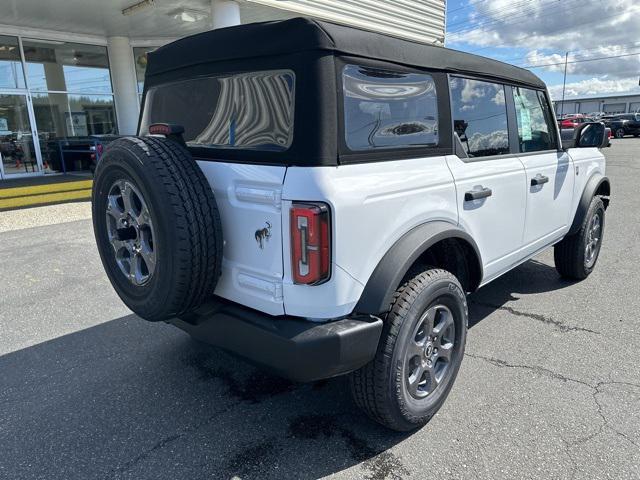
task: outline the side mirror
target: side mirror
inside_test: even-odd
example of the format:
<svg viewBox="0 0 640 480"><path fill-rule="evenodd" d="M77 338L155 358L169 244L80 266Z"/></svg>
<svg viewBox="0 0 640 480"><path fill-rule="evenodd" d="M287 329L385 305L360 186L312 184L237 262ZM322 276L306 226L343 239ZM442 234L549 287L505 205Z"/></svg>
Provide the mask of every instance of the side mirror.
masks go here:
<svg viewBox="0 0 640 480"><path fill-rule="evenodd" d="M603 123L597 122L592 122L588 123L585 123L577 127L574 132L573 137L566 145L567 148L603 148L607 146L608 140L606 133L606 129Z"/></svg>

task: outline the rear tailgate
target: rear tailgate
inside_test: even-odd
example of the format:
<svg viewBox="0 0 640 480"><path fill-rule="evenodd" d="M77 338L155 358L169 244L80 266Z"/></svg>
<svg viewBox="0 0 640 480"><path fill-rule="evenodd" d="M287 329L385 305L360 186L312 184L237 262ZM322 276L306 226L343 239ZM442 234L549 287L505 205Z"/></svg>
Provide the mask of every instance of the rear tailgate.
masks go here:
<svg viewBox="0 0 640 480"><path fill-rule="evenodd" d="M281 199L286 166L255 165L209 161L197 161L213 190L220 213L224 240L222 274L215 291L219 296L272 315L284 314L282 281L283 277L283 255Z"/></svg>

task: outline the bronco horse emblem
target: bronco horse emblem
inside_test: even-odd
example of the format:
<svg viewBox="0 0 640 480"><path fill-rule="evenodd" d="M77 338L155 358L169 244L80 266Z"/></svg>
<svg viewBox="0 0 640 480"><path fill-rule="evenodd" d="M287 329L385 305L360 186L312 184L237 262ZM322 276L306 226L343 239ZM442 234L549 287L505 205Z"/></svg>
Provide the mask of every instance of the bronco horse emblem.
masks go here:
<svg viewBox="0 0 640 480"><path fill-rule="evenodd" d="M265 221L266 227L262 228L263 229L256 230L255 235L256 240L259 245L260 249L264 249L264 242L268 240L271 236L271 230L272 226L270 222Z"/></svg>

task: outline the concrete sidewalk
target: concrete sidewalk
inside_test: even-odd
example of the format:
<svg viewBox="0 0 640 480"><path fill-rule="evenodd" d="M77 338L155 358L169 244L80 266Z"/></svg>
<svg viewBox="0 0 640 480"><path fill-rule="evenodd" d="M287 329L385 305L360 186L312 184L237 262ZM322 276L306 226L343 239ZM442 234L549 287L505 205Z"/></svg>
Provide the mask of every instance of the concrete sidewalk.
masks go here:
<svg viewBox="0 0 640 480"><path fill-rule="evenodd" d="M92 179L89 174L67 174L26 178L0 181L0 212L9 210L77 201L83 201L91 198Z"/></svg>

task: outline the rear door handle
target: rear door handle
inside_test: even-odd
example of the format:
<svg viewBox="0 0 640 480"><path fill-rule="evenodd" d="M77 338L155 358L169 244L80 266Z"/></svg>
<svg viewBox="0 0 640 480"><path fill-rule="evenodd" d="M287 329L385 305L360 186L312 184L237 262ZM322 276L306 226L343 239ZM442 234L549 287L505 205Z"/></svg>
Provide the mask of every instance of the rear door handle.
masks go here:
<svg viewBox="0 0 640 480"><path fill-rule="evenodd" d="M492 190L489 188L485 188L481 186L477 189L471 190L466 192L464 199L466 201L471 201L486 198L492 195Z"/></svg>
<svg viewBox="0 0 640 480"><path fill-rule="evenodd" d="M549 178L546 176L539 174L538 174L533 178L531 180L531 186L535 186L542 185L548 182L549 182Z"/></svg>

